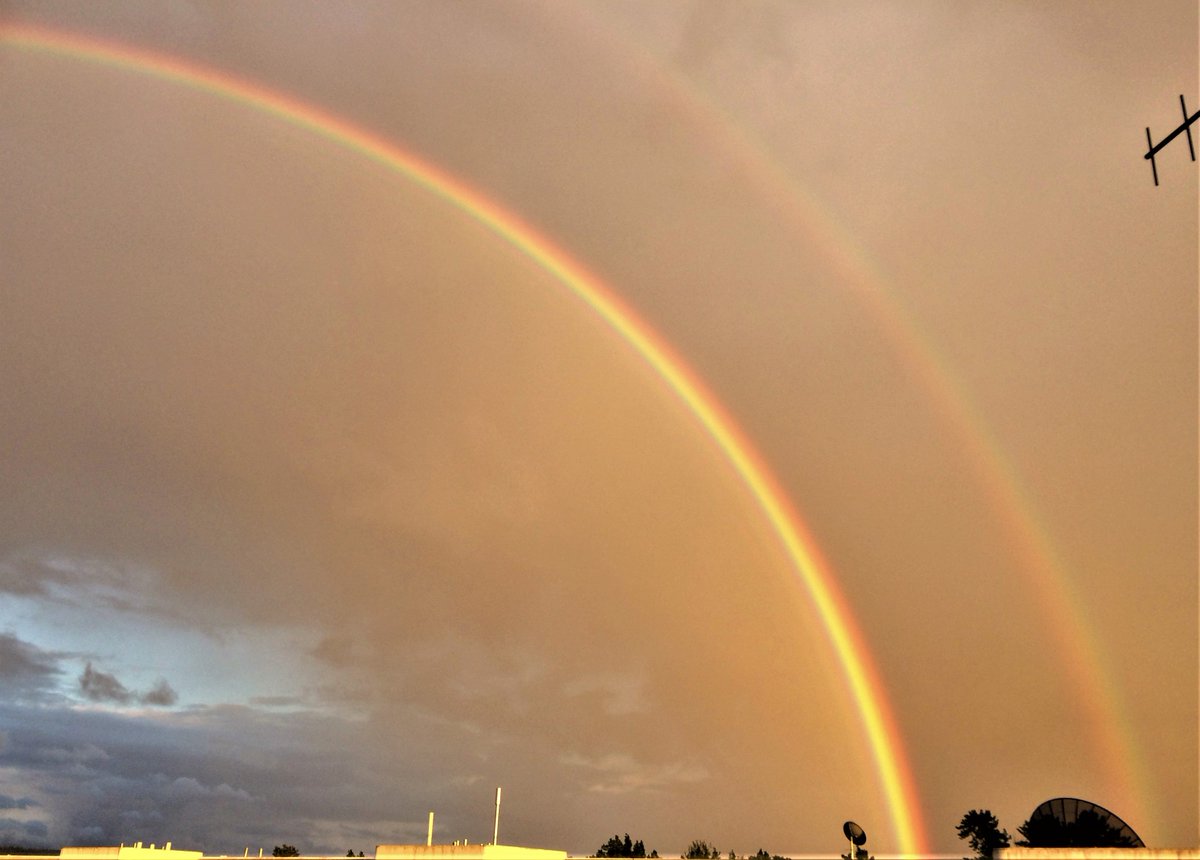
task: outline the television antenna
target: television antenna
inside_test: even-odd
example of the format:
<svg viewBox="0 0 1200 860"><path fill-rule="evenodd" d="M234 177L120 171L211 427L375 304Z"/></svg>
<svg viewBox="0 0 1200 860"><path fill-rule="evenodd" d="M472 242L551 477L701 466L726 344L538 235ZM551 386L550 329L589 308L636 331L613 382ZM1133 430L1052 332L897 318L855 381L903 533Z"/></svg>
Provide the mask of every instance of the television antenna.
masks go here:
<svg viewBox="0 0 1200 860"><path fill-rule="evenodd" d="M1154 143L1151 135L1150 128L1146 126L1146 131L1148 150L1143 157L1151 162L1155 187L1159 184L1155 159L1155 155L1182 132L1186 132L1191 159L1194 163L1196 156L1191 131L1191 126L1200 116L1200 110L1188 116L1184 97L1181 93L1179 97L1183 118L1183 122L1158 143Z"/></svg>

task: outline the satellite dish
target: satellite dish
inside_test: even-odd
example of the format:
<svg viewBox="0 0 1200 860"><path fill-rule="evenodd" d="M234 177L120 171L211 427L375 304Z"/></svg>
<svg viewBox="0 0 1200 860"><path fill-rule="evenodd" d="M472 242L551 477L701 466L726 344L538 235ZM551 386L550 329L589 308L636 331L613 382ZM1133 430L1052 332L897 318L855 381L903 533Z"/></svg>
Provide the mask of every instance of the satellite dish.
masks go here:
<svg viewBox="0 0 1200 860"><path fill-rule="evenodd" d="M1090 801L1069 797L1061 797L1048 800L1039 805L1030 816L1029 823L1033 829L1044 828L1051 832L1057 832L1071 841L1067 844L1045 846L1050 847L1092 847L1077 841L1083 834L1072 834L1071 830L1079 830L1080 819L1090 823L1098 823L1118 832L1118 837L1129 847L1145 847L1143 842L1133 829L1112 811Z"/></svg>
<svg viewBox="0 0 1200 860"><path fill-rule="evenodd" d="M843 826L843 832L847 839L857 846L861 846L865 844L866 838L865 832L860 825L852 821L846 821Z"/></svg>

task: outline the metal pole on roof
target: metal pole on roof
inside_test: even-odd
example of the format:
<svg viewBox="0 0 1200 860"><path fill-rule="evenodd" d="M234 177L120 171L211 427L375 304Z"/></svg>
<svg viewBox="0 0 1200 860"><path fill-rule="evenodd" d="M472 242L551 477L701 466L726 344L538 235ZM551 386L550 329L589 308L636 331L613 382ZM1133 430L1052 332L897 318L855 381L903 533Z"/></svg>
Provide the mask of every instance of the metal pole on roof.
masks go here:
<svg viewBox="0 0 1200 860"><path fill-rule="evenodd" d="M501 787L497 787L495 801L495 820L493 841L493 845L498 845L498 825L500 812L501 796Z"/></svg>

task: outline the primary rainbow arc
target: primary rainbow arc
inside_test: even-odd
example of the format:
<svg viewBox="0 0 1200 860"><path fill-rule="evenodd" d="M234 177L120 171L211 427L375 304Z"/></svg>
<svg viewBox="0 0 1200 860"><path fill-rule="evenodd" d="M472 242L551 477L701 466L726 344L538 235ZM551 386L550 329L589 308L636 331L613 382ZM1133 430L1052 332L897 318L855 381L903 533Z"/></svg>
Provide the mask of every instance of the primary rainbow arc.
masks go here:
<svg viewBox="0 0 1200 860"><path fill-rule="evenodd" d="M811 534L752 444L716 398L669 344L611 289L528 224L455 177L376 134L290 96L183 59L92 37L25 25L0 25L0 44L96 63L153 77L236 102L303 129L396 172L462 212L526 255L578 298L634 351L680 400L740 478L771 527L818 612L858 712L900 851L915 856L929 853L916 790L904 748L886 693L865 641Z"/></svg>
<svg viewBox="0 0 1200 860"><path fill-rule="evenodd" d="M877 259L846 227L830 206L787 169L766 141L726 110L694 80L652 53L632 32L618 33L585 6L554 6L554 13L579 12L573 25L593 38L611 28L610 38L641 80L659 88L658 94L697 126L697 132L734 163L749 187L770 204L781 221L812 240L838 270L843 286L855 295L860 307L869 313L897 359L959 441L1018 560L1016 571L1025 581L1058 661L1071 685L1100 768L1136 821L1148 822L1153 831L1155 792L1137 737L1131 730L1122 691L1111 669L1098 631L1087 615L1080 585L1056 546L1034 498L966 384L894 287Z"/></svg>

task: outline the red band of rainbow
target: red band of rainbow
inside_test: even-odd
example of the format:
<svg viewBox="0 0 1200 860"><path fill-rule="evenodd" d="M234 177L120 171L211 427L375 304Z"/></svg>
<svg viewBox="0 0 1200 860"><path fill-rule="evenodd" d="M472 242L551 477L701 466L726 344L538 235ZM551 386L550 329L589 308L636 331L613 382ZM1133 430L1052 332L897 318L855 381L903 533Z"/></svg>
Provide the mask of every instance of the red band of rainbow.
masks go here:
<svg viewBox="0 0 1200 860"><path fill-rule="evenodd" d="M682 358L610 288L522 220L455 177L373 133L287 95L183 59L104 40L25 25L0 25L0 44L101 64L160 79L245 105L350 150L401 175L472 218L525 255L560 282L633 349L683 404L740 478L777 537L821 619L862 724L883 795L889 808L895 843L904 855L929 853L917 792L894 716L863 635L808 530L748 438Z"/></svg>

